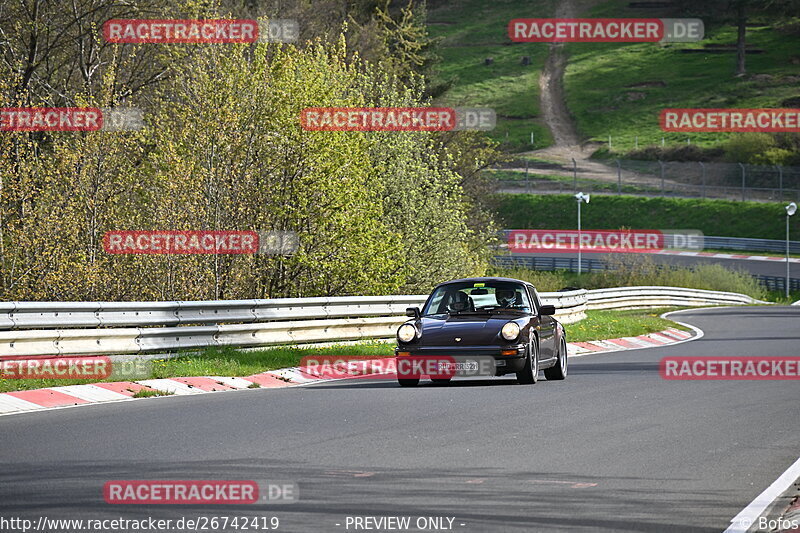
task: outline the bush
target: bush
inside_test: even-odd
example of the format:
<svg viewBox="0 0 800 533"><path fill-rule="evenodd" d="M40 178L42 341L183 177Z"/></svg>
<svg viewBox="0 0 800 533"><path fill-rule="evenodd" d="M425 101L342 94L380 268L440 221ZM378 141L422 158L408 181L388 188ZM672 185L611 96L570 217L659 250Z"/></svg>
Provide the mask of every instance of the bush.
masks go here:
<svg viewBox="0 0 800 533"><path fill-rule="evenodd" d="M759 163L758 158L763 156L767 151L776 147L776 141L774 137L766 133L752 132L733 135L723 146L726 159L731 162L754 163Z"/></svg>
<svg viewBox="0 0 800 533"><path fill-rule="evenodd" d="M669 286L739 293L763 300L768 297L768 292L749 273L728 269L718 264L700 265L692 269L665 266L655 263L651 257L639 254L620 255L607 256L607 261L614 270L586 273L579 276L575 273L566 271L547 272L520 268L493 268L488 271L489 275L508 277L531 282L541 292L551 292L570 287L589 289L630 286Z"/></svg>
<svg viewBox="0 0 800 533"><path fill-rule="evenodd" d="M651 145L642 149L630 151L624 155L626 159L657 161L657 160L666 161L693 162L708 162L718 160L723 154L723 150L717 147L709 148L704 148L697 145L686 145L663 147L655 145Z"/></svg>

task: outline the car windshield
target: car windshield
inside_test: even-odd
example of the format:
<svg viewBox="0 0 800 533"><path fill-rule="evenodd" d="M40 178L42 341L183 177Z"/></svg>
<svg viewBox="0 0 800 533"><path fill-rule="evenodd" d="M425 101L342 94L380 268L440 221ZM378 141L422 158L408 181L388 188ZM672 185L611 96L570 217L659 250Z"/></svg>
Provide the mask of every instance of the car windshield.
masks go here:
<svg viewBox="0 0 800 533"><path fill-rule="evenodd" d="M448 314L455 314L475 312L485 312L497 310L516 310L524 312L531 312L530 300L524 286L519 283L504 281L467 281L439 286L433 293L423 311L423 315Z"/></svg>

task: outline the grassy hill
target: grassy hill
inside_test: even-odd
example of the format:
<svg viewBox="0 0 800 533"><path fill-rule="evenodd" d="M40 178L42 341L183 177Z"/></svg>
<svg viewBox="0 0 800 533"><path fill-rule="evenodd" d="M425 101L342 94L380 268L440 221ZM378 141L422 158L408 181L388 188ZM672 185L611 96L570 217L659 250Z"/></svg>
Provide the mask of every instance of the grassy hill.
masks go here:
<svg viewBox="0 0 800 533"><path fill-rule="evenodd" d="M730 134L690 133L662 133L657 122L660 110L667 107L799 107L800 96L800 35L787 32L773 21L755 18L747 34L748 46L763 52L747 55L748 76L734 78L735 53L685 53L680 50L736 43L735 27L705 18L706 40L697 43L643 44L572 43L566 46L570 56L564 81L567 103L581 134L587 138L604 142L611 134L613 151L632 151L636 135L639 145L660 144L663 135L667 144L685 143L688 136L693 144L711 146L726 140ZM491 134L511 152L545 147L552 142L549 132L540 121L538 75L548 51L547 43L511 43L507 33L507 24L512 18L553 17L553 3L541 0L522 3L512 0L464 0L430 8L429 14L430 34L442 38L440 77L455 83L441 101L446 104L495 107L499 117L497 129ZM657 10L630 9L627 1L611 0L598 3L581 17L657 17L668 15ZM531 65L521 65L522 56L530 56ZM490 66L483 65L486 57L495 59ZM531 130L535 136L535 146L530 145Z"/></svg>
<svg viewBox="0 0 800 533"><path fill-rule="evenodd" d="M490 135L511 151L529 150L550 145L552 141L549 130L539 121L539 98L538 79L547 51L547 45L511 42L507 34L507 23L514 18L541 16L552 17L552 3L545 0L535 0L523 4L514 0L460 0L429 9L428 21L430 36L443 38L438 53L444 58L439 68L441 79L453 81L453 88L440 100L441 104L459 106L493 107L498 115L498 126ZM530 58L530 65L522 65L523 55ZM530 132L534 132L535 147L530 144ZM485 65L485 58L493 58L491 65Z"/></svg>
<svg viewBox="0 0 800 533"><path fill-rule="evenodd" d="M582 228L588 229L697 229L710 236L723 236L778 239L785 239L785 214L782 204L732 201L670 198L646 198L630 196L597 196L592 196L591 203L582 210ZM501 227L512 229L575 229L577 209L575 200L570 194L548 195L502 194L498 196L496 211ZM791 235L793 240L800 240L800 217L796 216L791 219Z"/></svg>
<svg viewBox="0 0 800 533"><path fill-rule="evenodd" d="M634 137L638 135L639 146L660 143L663 135L668 143L685 142L688 136L692 143L709 146L725 140L732 134L724 133L665 133L660 130L658 120L660 110L669 107L726 108L797 107L798 103L785 102L791 98L800 98L800 35L785 32L756 18L747 30L747 47L764 52L745 55L748 75L738 78L733 76L736 60L734 51L722 53L684 53L682 49L702 49L736 42L736 29L731 25L719 26L712 20L705 20L707 38L699 43L645 44L570 43L567 48L570 56L564 81L568 106L573 114L580 132L590 139L605 141L611 134L613 151L627 151L634 148ZM642 10L626 9L628 2L606 1L588 12L590 17L641 16Z"/></svg>

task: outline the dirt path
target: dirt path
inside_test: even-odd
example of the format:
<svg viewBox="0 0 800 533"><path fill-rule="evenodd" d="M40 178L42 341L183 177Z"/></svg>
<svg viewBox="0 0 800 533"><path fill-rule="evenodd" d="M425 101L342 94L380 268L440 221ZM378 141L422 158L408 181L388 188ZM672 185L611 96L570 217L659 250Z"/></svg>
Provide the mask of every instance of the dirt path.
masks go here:
<svg viewBox="0 0 800 533"><path fill-rule="evenodd" d="M616 182L618 178L616 165L605 163L590 159L591 154L599 147L600 143L582 143L575 124L566 104L563 81L567 63L567 56L563 43L551 43L549 47L548 55L539 79L540 93L540 108L543 120L552 133L555 145L542 149L526 152L522 155L531 155L561 165L555 173L553 168L530 168L529 172L533 174L572 173L574 159L579 177L588 177L599 180ZM578 18L599 1L597 0L565 0L557 2L555 18ZM660 185L660 179L653 176L630 171L622 170L621 175L625 183L654 187Z"/></svg>
<svg viewBox="0 0 800 533"><path fill-rule="evenodd" d="M556 147L575 147L579 145L579 137L573 121L566 106L563 85L563 80L567 59L563 43L551 43L544 66L539 78L540 94L540 106L543 119L553 135ZM566 0L557 3L555 17L560 18L575 18L578 10L573 0Z"/></svg>

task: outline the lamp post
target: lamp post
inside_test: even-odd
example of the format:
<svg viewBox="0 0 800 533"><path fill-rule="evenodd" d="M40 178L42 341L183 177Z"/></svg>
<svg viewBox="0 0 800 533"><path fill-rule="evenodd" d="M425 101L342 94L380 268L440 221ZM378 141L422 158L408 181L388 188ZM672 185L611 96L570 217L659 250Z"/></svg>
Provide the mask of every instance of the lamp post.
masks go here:
<svg viewBox="0 0 800 533"><path fill-rule="evenodd" d="M789 231L790 227L789 225L790 217L796 213L797 209L797 205L793 202L785 206L786 214L786 283L785 292L787 299L790 294L790 242L789 238L790 234Z"/></svg>
<svg viewBox="0 0 800 533"><path fill-rule="evenodd" d="M590 200L590 195L579 192L573 196L577 200L578 214L578 267L577 272L579 276L581 273L582 250L581 237L581 204L584 202L588 204Z"/></svg>

